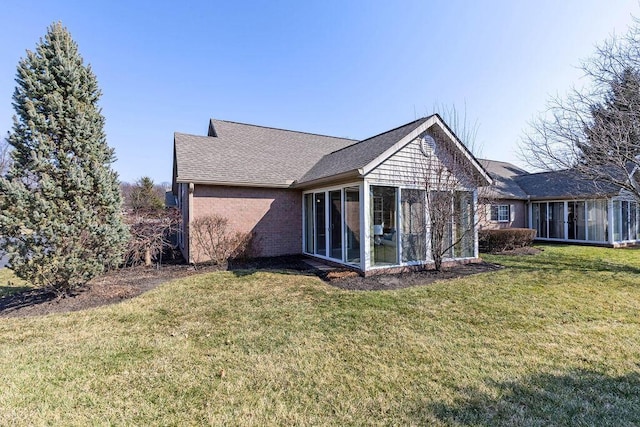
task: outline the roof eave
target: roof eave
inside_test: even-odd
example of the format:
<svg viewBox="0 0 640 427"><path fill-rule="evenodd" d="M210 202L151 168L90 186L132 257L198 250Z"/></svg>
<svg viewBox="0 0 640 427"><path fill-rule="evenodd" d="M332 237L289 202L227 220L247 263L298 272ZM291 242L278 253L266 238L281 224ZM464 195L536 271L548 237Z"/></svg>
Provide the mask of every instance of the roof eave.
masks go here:
<svg viewBox="0 0 640 427"><path fill-rule="evenodd" d="M363 178L362 168L349 171L338 174L312 180L308 181L299 182L295 182L293 185L294 188L300 188L300 189L319 186L325 184L333 182L338 181L355 178Z"/></svg>
<svg viewBox="0 0 640 427"><path fill-rule="evenodd" d="M282 182L254 182L232 181L224 181L200 179L193 179L177 177L176 180L177 183L192 183L198 185L224 186L241 187L271 188L291 188L294 182L293 180L289 180Z"/></svg>

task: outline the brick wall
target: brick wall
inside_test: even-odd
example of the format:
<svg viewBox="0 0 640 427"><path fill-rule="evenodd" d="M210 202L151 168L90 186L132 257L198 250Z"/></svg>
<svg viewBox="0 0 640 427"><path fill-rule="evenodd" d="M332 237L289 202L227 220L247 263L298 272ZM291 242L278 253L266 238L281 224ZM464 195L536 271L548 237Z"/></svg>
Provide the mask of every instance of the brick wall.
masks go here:
<svg viewBox="0 0 640 427"><path fill-rule="evenodd" d="M242 232L252 232L254 235L252 256L275 256L301 253L302 237L301 233L302 223L302 195L300 191L284 189L195 185L193 197L193 206L192 219L209 215L218 215L228 218L230 227L234 230ZM192 246L192 250L198 250Z"/></svg>

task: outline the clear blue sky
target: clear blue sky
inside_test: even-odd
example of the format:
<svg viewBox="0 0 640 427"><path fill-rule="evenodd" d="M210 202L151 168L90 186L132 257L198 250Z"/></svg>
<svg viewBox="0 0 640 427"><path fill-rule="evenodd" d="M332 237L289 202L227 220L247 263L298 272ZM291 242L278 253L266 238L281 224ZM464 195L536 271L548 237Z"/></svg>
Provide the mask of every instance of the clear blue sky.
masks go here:
<svg viewBox="0 0 640 427"><path fill-rule="evenodd" d="M491 1L233 1L52 1L4 0L1 10L3 21L0 32L0 133L10 130L13 111L11 105L17 61L43 37L49 24L61 20L79 45L83 57L94 69L104 96L101 101L109 144L117 150L115 168L124 182L148 175L158 183L171 180L173 131L206 135L209 117L359 139L363 139L432 112L435 104L466 108L469 121L479 123L478 138L484 157L518 163L517 144L531 117L544 108L548 96L565 91L582 76L576 65L612 32L624 33L639 9L637 0Z"/></svg>

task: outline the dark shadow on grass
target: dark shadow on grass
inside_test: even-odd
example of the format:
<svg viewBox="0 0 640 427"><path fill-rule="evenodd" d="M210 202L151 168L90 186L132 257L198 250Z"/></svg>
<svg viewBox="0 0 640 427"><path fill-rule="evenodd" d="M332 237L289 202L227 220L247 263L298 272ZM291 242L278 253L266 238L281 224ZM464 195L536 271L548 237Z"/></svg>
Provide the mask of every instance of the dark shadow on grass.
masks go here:
<svg viewBox="0 0 640 427"><path fill-rule="evenodd" d="M19 291L0 298L0 313L4 313L14 311L26 307L32 306L51 301L59 298L59 295L52 291L44 289L36 289L24 288Z"/></svg>
<svg viewBox="0 0 640 427"><path fill-rule="evenodd" d="M240 277L249 276L259 271L265 271L276 272L286 274L317 275L318 270L304 261L304 257L300 255L293 255L289 256L283 256L232 260L228 261L227 270L233 272L235 276Z"/></svg>
<svg viewBox="0 0 640 427"><path fill-rule="evenodd" d="M517 380L499 383L493 382L486 385L495 391L490 395L483 391L471 389L461 390L462 397L451 403L436 403L417 410L413 415L417 422L433 416L446 424L470 426L545 426L549 425L584 426L623 426L640 425L640 373L635 372L622 376L616 377L589 370L573 370L562 374L542 374Z"/></svg>
<svg viewBox="0 0 640 427"><path fill-rule="evenodd" d="M2 296L9 296L13 294L23 292L28 290L32 288L31 287L25 286L0 286L0 298L2 298Z"/></svg>

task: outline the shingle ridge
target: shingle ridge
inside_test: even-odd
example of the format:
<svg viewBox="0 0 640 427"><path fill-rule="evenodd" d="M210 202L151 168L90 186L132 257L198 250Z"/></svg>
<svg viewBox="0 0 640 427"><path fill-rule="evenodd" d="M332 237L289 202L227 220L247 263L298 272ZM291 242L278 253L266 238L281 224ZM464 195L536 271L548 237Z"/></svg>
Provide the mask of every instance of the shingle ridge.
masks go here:
<svg viewBox="0 0 640 427"><path fill-rule="evenodd" d="M227 120L217 119L212 118L211 120L228 123L261 128L281 131L308 135L315 136L338 139L347 140L357 142L358 140L347 138L316 133L280 128L255 124L239 122Z"/></svg>
<svg viewBox="0 0 640 427"><path fill-rule="evenodd" d="M411 125L422 120L425 120L432 116L425 116L408 123L401 125L389 130L385 131L373 136L367 138L363 140L358 140L353 144L347 146L326 154L328 155L340 152L340 151L348 149L365 142L378 137L397 130L404 127Z"/></svg>

